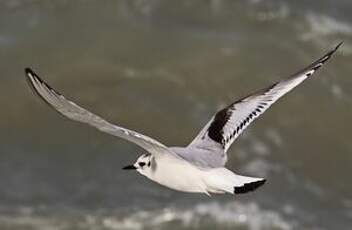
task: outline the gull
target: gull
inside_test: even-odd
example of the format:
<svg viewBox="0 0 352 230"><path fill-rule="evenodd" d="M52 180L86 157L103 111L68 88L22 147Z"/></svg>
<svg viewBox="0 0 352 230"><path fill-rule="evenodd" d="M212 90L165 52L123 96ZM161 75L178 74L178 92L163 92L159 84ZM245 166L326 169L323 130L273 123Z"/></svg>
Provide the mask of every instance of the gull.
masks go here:
<svg viewBox="0 0 352 230"><path fill-rule="evenodd" d="M308 66L287 78L280 80L268 87L255 92L232 103L215 114L188 146L184 147L168 147L156 140L140 133L115 125L90 112L69 100L42 80L31 68L25 68L25 76L34 92L50 106L67 118L90 125L105 133L122 138L134 143L146 151L138 158L134 164L124 167L123 169L135 170L149 179L174 190L185 192L211 194L221 194L225 193L240 194L252 191L263 185L267 179L239 175L224 167L227 161L227 151L231 145L247 126L267 110L277 100L311 76L332 56L342 43L339 43L336 47Z"/></svg>

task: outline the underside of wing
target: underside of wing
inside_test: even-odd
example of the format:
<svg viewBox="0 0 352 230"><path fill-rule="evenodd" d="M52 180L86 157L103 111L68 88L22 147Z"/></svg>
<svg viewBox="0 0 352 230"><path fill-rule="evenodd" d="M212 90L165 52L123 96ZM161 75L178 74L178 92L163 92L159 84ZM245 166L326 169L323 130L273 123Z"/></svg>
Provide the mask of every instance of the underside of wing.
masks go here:
<svg viewBox="0 0 352 230"><path fill-rule="evenodd" d="M26 67L25 71L27 80L28 80L29 84L35 93L49 105L61 114L66 117L72 120L80 122L85 123L96 128L101 131L127 140L132 142L143 148L149 152L153 154L168 152L168 148L159 142L151 138L131 130L120 127L116 125L112 124L98 116L90 112L79 106L73 102L66 99L66 98L51 87L40 78L30 69Z"/></svg>
<svg viewBox="0 0 352 230"><path fill-rule="evenodd" d="M316 72L335 52L341 44L341 43L332 50L319 59L300 71L283 80L277 82L269 87L258 91L233 103L216 113L201 131L194 140L190 143L189 148L198 148L207 150L218 151L222 157L226 157L226 152L234 141L243 131L247 126L262 114L275 102L280 98Z"/></svg>

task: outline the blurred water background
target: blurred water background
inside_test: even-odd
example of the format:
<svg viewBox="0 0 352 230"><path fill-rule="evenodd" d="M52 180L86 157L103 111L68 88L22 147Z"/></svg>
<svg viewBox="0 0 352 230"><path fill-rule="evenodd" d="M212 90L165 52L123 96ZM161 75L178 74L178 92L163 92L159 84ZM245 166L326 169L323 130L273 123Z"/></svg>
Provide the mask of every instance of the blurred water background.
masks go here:
<svg viewBox="0 0 352 230"><path fill-rule="evenodd" d="M177 1L145 0L104 1L100 0L55 1L35 0L0 0L0 7L0 117L0 230L36 229L40 230L171 229L229 229L248 230L333 229L352 229L352 144L351 140L352 92L351 68L352 46L352 2L348 0L293 1L263 0L234 1L230 0L181 0ZM234 197L227 195L209 197L199 194L187 194L169 190L145 179L136 173L122 171L121 167L134 161L142 150L132 144L98 132L92 128L64 119L32 95L24 79L24 67L32 67L42 77L69 98L109 120L151 136L168 145L187 145L214 112L238 98L254 90L267 86L277 79L291 74L322 55L343 39L344 44L333 58L317 74L270 109L263 117L252 124L230 149L228 167L242 174L256 176L266 176L268 183L254 193Z"/></svg>

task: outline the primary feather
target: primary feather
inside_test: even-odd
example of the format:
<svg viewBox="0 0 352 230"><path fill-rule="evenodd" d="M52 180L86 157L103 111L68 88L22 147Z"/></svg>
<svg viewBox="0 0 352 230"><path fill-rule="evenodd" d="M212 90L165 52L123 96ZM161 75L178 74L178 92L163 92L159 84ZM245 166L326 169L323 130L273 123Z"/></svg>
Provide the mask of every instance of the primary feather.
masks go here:
<svg viewBox="0 0 352 230"><path fill-rule="evenodd" d="M189 149L202 149L204 155L212 155L212 159L211 166L214 167L225 165L227 158L226 152L239 135L257 118L262 114L280 98L311 76L333 55L342 43L340 43L332 50L326 53L325 55L298 72L285 79L278 81L270 86L249 95L230 104L230 105L216 113L195 138L188 146ZM187 153L184 158L200 159L202 156L187 156ZM209 158L209 156L204 156L202 157ZM214 152L218 152L215 156Z"/></svg>

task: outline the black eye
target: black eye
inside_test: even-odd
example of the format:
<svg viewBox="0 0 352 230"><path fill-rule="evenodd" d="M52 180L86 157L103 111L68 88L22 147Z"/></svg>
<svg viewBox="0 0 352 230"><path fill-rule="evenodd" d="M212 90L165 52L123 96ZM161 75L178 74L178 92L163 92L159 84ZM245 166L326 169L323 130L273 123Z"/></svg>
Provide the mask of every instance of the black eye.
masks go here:
<svg viewBox="0 0 352 230"><path fill-rule="evenodd" d="M151 166L151 162L149 160L148 165L149 168Z"/></svg>
<svg viewBox="0 0 352 230"><path fill-rule="evenodd" d="M139 166L141 167L145 166L145 162L139 162Z"/></svg>

